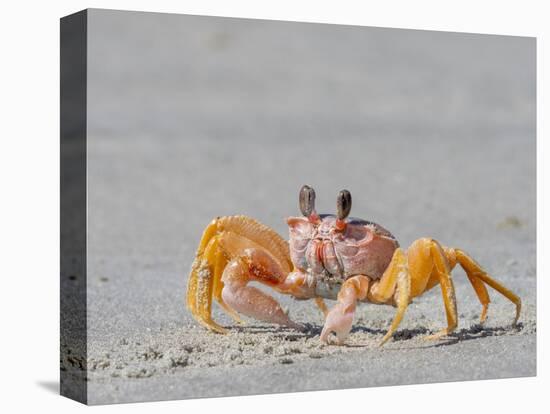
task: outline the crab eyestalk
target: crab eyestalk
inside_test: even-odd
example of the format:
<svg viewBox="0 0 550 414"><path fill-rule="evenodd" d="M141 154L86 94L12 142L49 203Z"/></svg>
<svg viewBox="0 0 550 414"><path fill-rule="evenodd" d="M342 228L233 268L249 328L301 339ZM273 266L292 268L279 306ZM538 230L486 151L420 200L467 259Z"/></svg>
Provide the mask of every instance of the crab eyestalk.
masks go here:
<svg viewBox="0 0 550 414"><path fill-rule="evenodd" d="M351 210L352 202L351 195L348 190L343 190L339 192L337 199L337 212L336 229L343 232L346 228L346 223L345 219L349 216Z"/></svg>
<svg viewBox="0 0 550 414"><path fill-rule="evenodd" d="M301 189L299 195L299 202L300 210L303 215L308 218L310 222L315 223L319 223L320 219L318 215L315 210L315 199L316 195L314 189L308 185L304 185Z"/></svg>

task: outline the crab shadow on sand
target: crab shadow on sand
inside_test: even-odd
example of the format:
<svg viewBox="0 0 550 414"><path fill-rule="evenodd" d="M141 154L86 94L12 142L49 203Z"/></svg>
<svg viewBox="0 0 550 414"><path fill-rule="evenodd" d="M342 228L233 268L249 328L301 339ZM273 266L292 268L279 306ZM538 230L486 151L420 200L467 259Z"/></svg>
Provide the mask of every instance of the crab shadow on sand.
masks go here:
<svg viewBox="0 0 550 414"><path fill-rule="evenodd" d="M512 333L521 332L524 328L521 322L516 327L506 326L491 327L475 324L469 327L458 330L449 335L438 340L427 340L423 346L416 346L412 348L433 348L457 344L462 341L473 340L488 337L508 335ZM236 331L243 332L263 334L269 333L273 334L276 338L292 342L302 339L311 339L319 336L323 327L311 324L305 324L303 331L295 331L288 328L266 325L258 325L243 327L236 327ZM397 343L427 336L435 333L427 328L419 327L412 329L402 329L396 332L393 336L392 342ZM381 337L387 332L385 329L370 328L362 326L354 326L350 333L364 333ZM362 348L372 348L372 343L367 344L346 344L345 347Z"/></svg>

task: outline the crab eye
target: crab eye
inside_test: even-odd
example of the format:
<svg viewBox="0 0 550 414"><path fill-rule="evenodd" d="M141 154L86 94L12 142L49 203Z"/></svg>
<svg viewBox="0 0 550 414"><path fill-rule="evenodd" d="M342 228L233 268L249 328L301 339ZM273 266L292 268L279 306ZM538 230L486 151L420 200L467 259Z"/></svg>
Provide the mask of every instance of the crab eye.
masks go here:
<svg viewBox="0 0 550 414"><path fill-rule="evenodd" d="M309 217L315 209L315 192L313 188L305 184L301 189L299 195L299 204L301 213L306 217Z"/></svg>
<svg viewBox="0 0 550 414"><path fill-rule="evenodd" d="M352 201L350 192L347 190L343 190L338 194L337 201L337 217L339 220L343 220L348 217L351 210Z"/></svg>

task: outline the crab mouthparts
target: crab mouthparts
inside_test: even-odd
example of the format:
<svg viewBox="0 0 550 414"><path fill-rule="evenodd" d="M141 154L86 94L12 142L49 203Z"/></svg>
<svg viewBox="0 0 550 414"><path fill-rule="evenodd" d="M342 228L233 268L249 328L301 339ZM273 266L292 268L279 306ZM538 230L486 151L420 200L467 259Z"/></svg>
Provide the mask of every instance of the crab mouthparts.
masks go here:
<svg viewBox="0 0 550 414"><path fill-rule="evenodd" d="M323 254L324 249L324 245L323 241L320 241L316 246L316 256L320 264L322 264L324 267L324 252Z"/></svg>

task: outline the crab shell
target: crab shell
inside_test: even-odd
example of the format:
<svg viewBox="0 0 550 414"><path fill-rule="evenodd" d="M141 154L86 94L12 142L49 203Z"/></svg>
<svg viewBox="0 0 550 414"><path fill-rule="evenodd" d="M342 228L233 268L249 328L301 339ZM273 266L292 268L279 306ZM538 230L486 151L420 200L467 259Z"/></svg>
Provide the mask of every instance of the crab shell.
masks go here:
<svg viewBox="0 0 550 414"><path fill-rule="evenodd" d="M357 218L347 218L344 231L337 228L337 218L333 215L320 215L317 222L305 217L289 217L287 221L289 228L289 237L290 257L295 267L301 271L310 273L316 276L330 276L336 279L344 280L352 276L361 274L376 279L380 278L391 261L394 251L400 245L391 233L378 224Z"/></svg>

